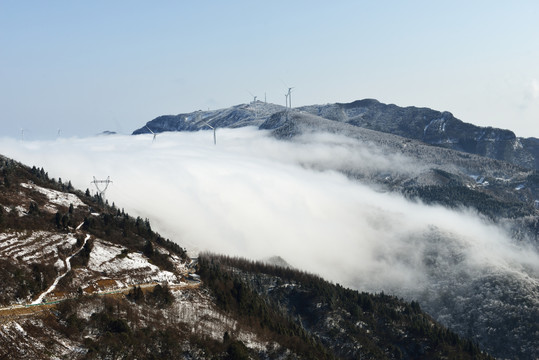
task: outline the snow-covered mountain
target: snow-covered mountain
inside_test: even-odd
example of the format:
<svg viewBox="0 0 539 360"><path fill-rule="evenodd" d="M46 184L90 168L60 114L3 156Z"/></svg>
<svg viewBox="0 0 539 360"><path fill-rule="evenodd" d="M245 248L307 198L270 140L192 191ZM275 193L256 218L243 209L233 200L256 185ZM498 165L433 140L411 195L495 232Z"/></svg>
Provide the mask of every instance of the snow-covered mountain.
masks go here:
<svg viewBox="0 0 539 360"><path fill-rule="evenodd" d="M511 131L489 128L481 128L458 120L449 113L414 107L405 108L382 104L375 100L361 100L353 103L303 107L291 110L279 109L274 113L269 104L256 103L262 116L255 118L250 110L255 104L245 105L215 112L203 112L156 118L134 133L166 131L195 131L207 128L206 122L218 129L224 127L253 126L271 132L275 138L300 145L318 134L334 134L331 145L348 150L353 155L342 159L334 158L316 162L301 160L302 166L322 171L338 171L357 181L383 192L403 194L409 199L454 209L472 209L480 215L487 226L499 229L484 238L468 239L475 236L463 229L454 231L441 225L446 219L434 220L429 228L410 232L400 245L402 250L389 248L379 256L399 259L398 264L404 268L417 262L423 274L423 285L411 287L403 283L376 289L366 277L374 274L357 274L355 288L389 292L420 303L431 315L463 336L469 336L500 358L534 358L539 356L535 345L539 340L536 321L539 316L539 207L538 138L517 138ZM393 225L378 220L379 225L393 232ZM496 232L502 237L510 239L499 242ZM418 253L408 253L413 247Z"/></svg>
<svg viewBox="0 0 539 360"><path fill-rule="evenodd" d="M203 111L201 110L190 113L174 115L163 115L149 122L144 126L134 131L132 135L154 133L159 133L167 131L197 131L203 129L208 129L208 124L216 128L234 128L246 126L258 126L268 119L274 114L285 110L285 107L278 105L258 101L248 104L243 104L224 109Z"/></svg>
<svg viewBox="0 0 539 360"><path fill-rule="evenodd" d="M539 139L517 137L512 131L488 127L481 127L466 123L456 118L449 112L416 107L401 107L391 104L384 104L372 99L365 99L349 103L303 106L288 111L307 113L337 122L418 140L431 145L452 149L508 162L531 169L539 169ZM134 135L152 132L175 131L196 131L207 127L206 122L217 128L249 126L259 126L275 114L287 110L281 106L258 101L248 104L243 104L224 109L209 111L200 111L184 114L160 116L133 132Z"/></svg>
<svg viewBox="0 0 539 360"><path fill-rule="evenodd" d="M329 119L365 128L393 134L422 141L428 144L479 155L494 159L501 160L532 169L539 169L539 139L517 137L512 131L488 127L481 127L466 123L456 118L449 112L445 111L441 112L427 108L409 107L401 107L391 104L384 104L372 99L366 99L344 104L337 103L323 106L315 105L298 108L299 111L303 111Z"/></svg>

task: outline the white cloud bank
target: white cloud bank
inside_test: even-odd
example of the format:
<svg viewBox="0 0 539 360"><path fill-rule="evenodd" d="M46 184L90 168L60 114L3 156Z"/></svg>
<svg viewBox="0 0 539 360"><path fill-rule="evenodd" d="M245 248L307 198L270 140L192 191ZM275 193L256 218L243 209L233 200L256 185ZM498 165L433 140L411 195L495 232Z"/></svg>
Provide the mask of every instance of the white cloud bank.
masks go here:
<svg viewBox="0 0 539 360"><path fill-rule="evenodd" d="M486 222L471 212L464 213L410 202L398 195L377 192L328 169L345 169L349 167L363 167L370 172L397 171L404 172L415 171L412 160L397 156L387 157L375 149L365 147L353 140L328 134L302 138L299 143L274 140L265 132L245 129L218 129L216 147L210 132L160 134L153 143L151 136L107 136L83 139L62 139L52 142L20 142L6 139L1 142L0 153L31 166L44 167L50 176L72 181L73 185L83 190L91 187L91 179L110 177L113 183L106 192L106 198L131 214L149 218L154 229L191 251L206 250L258 259L278 254L296 267L319 274L333 281L362 290L402 289L424 290L433 271L455 275L457 267L468 276L492 270L516 274L537 287L539 276L539 257L535 251L515 245L500 227Z"/></svg>

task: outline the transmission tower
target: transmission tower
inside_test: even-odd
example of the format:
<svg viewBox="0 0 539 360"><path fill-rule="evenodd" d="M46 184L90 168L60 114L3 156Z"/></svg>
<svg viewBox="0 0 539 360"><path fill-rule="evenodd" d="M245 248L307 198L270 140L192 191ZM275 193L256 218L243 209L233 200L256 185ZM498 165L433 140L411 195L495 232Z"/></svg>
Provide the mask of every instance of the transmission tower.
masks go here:
<svg viewBox="0 0 539 360"><path fill-rule="evenodd" d="M97 180L94 175L93 179L95 179L90 183L93 183L95 186L100 197L104 200L105 193L110 183L112 183L112 182L108 176L106 180ZM99 185L100 184L105 184L105 186L102 190Z"/></svg>

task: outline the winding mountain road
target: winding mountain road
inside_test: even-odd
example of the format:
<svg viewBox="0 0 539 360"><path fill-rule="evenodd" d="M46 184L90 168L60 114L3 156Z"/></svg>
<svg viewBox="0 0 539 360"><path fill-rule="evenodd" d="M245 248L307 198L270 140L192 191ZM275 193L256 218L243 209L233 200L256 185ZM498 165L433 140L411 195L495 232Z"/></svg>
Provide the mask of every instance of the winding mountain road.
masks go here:
<svg viewBox="0 0 539 360"><path fill-rule="evenodd" d="M85 238L84 242L80 248L66 259L65 261L66 267L66 271L62 274L58 276L50 287L44 292L34 301L30 305L35 305L41 303L42 303L46 296L52 292L56 287L60 280L71 270L71 266L70 262L71 258L77 254L83 249L91 235L87 234Z"/></svg>

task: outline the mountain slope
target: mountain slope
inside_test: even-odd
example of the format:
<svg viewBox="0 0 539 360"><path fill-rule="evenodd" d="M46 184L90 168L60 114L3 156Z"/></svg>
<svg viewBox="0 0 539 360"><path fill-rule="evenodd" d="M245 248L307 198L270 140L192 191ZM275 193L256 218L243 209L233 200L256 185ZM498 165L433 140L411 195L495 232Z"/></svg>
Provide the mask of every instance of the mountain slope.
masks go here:
<svg viewBox="0 0 539 360"><path fill-rule="evenodd" d="M272 323L271 316L257 300L260 296L264 303L285 312L301 329L315 336L321 347L339 358L353 359L362 358L453 358L459 356L456 348L465 349L463 357L484 357L471 342L459 340L454 333L441 328L428 316L421 312L417 303L406 304L394 297L381 294L372 295L345 289L341 286L331 284L318 277L297 270L269 265L244 259L208 254L203 254L200 258L200 274L215 294L221 307L236 312L248 318L261 314L264 318L263 323L270 328L277 325Z"/></svg>
<svg viewBox="0 0 539 360"><path fill-rule="evenodd" d="M11 160L1 158L0 275L0 298L4 306L0 310L0 358L73 359L161 358L220 359L273 358L321 359L348 358L387 359L429 357L490 358L469 341L463 339L437 324L418 308L392 297L357 293L302 273L245 262L225 263L224 258L205 256L198 263L187 258L185 250L152 231L148 220L134 219L118 209L103 203L100 197L77 191L67 184L49 179L44 169L28 168ZM316 308L317 325L305 316L297 302L300 292L303 300ZM265 284L278 282L280 289L270 295ZM356 330L347 337L335 336L338 332L347 332L350 325ZM244 275L236 277L230 266L236 267ZM203 281L191 272L198 269ZM349 316L347 321L334 319ZM319 302L332 305L315 306ZM289 292L288 287L301 290Z"/></svg>
<svg viewBox="0 0 539 360"><path fill-rule="evenodd" d="M279 105L265 103L260 101L256 101L249 104L238 105L224 109L209 111L204 111L200 110L196 112L174 115L167 115L161 116L149 122L143 127L134 131L133 135L164 132L167 131L197 131L203 129L208 129L207 123L216 128L221 128L228 127L232 128L246 126L258 126L272 115L277 112L283 111L285 108Z"/></svg>
<svg viewBox="0 0 539 360"><path fill-rule="evenodd" d="M419 140L429 144L505 161L532 169L539 169L539 139L533 138L517 138L512 131L487 127L481 127L466 123L454 117L451 113L436 111L428 108L406 107L405 108L381 103L373 99L366 99L344 104L317 105L301 107L297 109L329 119L347 123L357 126L402 136L407 138Z"/></svg>
<svg viewBox="0 0 539 360"><path fill-rule="evenodd" d="M493 223L510 225L516 243L525 249L531 244L535 249L529 247L529 256L539 249L539 214L535 199L539 198L537 172L496 160L448 149L430 146L423 143L326 119L313 115L297 112L290 114L276 114L259 127L271 130L275 137L300 141L305 134L323 132L343 134L375 148L386 155L398 154L406 157L395 162L395 170L380 173L375 170L369 174L364 161L361 165L341 170L362 182L371 182L402 193L411 198L455 208L470 207L489 217ZM539 292L537 267L531 263L521 272L507 271L508 263L481 265L471 263L462 240L433 226L427 231L410 235L410 241L416 242L422 265L427 275L429 285L422 291L412 290L399 286L382 289L390 293L418 301L426 311L444 324L462 335L471 336L492 353L503 358L536 358L537 326L535 319L539 318ZM404 160L411 157L423 166L418 167ZM356 289L366 282L358 273ZM404 258L413 258L413 254L398 254ZM398 169L398 163L402 164L407 170ZM377 153L373 152L371 156L375 158Z"/></svg>
<svg viewBox="0 0 539 360"><path fill-rule="evenodd" d="M539 197L539 185L537 172L505 162L444 148L430 146L422 142L326 119L318 116L298 112L288 113L276 113L260 126L260 129L271 130L273 135L280 139L293 139L299 141L307 134L327 133L343 135L342 141L353 139L358 143L340 145L354 149L360 157L356 163L334 167L330 169L343 172L349 176L363 182L381 185L388 190L401 192L428 202L436 202L450 207L470 206L494 219L537 216L536 201ZM396 159L394 163L377 168L375 161L384 158L392 157ZM448 196L446 191L452 191L455 196ZM446 197L436 198L444 192ZM531 237L535 237L535 233L530 232Z"/></svg>

